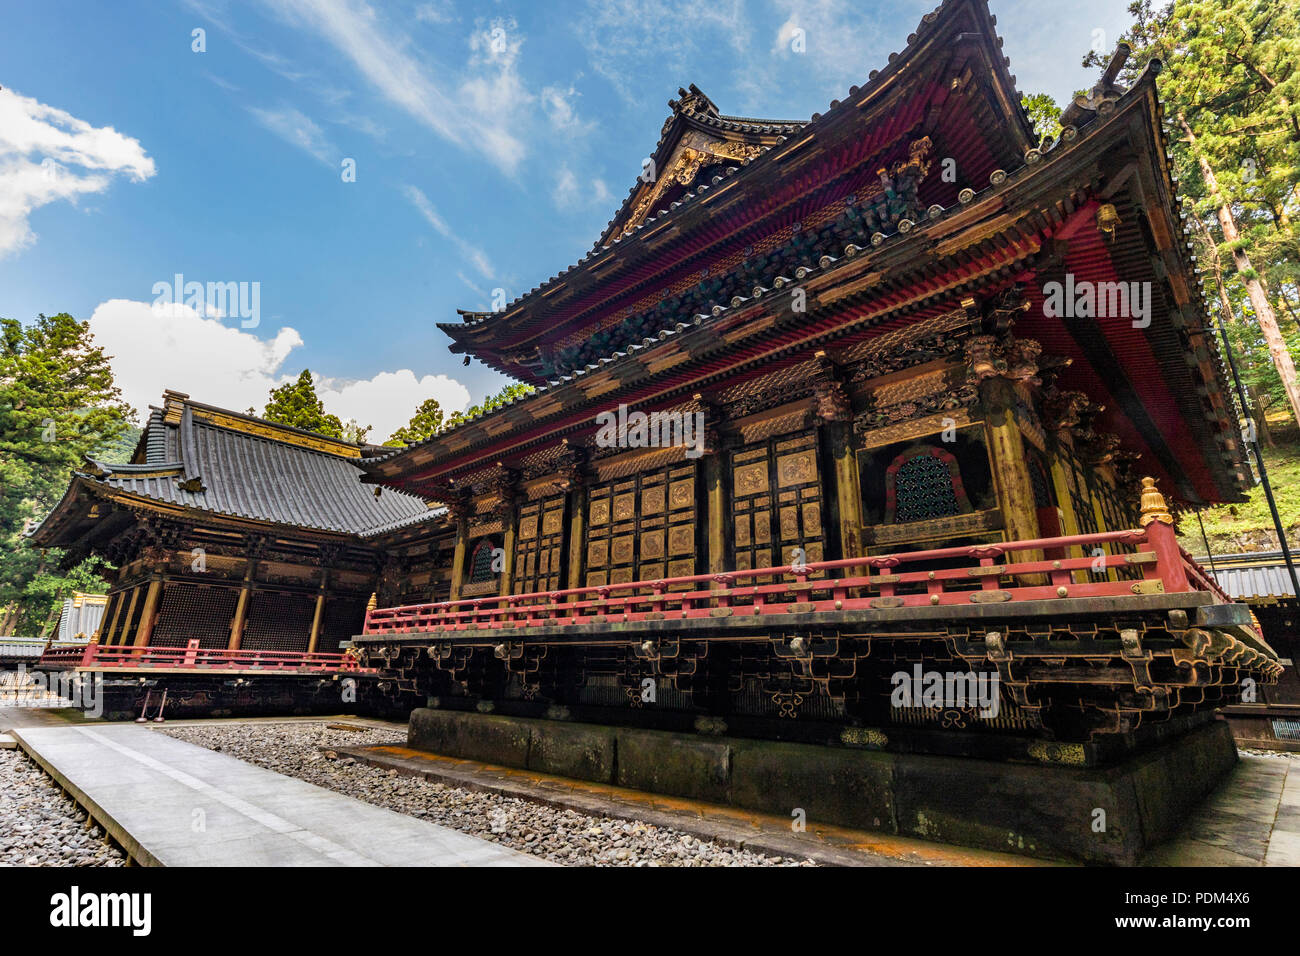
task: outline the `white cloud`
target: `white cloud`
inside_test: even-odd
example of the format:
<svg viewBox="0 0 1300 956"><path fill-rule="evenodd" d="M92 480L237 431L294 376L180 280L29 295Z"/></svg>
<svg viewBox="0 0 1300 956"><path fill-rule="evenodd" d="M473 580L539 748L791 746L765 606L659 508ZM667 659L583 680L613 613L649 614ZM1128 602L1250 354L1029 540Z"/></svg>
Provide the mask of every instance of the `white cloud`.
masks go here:
<svg viewBox="0 0 1300 956"><path fill-rule="evenodd" d="M594 178L583 187L574 173L566 164L562 164L557 175L551 195L556 206L562 208L586 207L607 205L610 201L611 195L606 183L602 179Z"/></svg>
<svg viewBox="0 0 1300 956"><path fill-rule="evenodd" d="M368 380L340 381L323 378L317 380L317 392L327 410L345 419L354 419L361 425L374 426L367 439L377 443L387 440L396 429L405 425L422 402L431 397L437 399L445 414L464 409L470 404L470 393L464 385L445 375L425 375L419 378L409 368L392 372L381 372Z"/></svg>
<svg viewBox="0 0 1300 956"><path fill-rule="evenodd" d="M476 247L466 241L442 218L424 192L416 187L408 185L402 189L407 198L416 208L427 222L441 235L452 242L459 250L464 258L468 261L485 277L490 279L494 277L495 271L486 254Z"/></svg>
<svg viewBox="0 0 1300 956"><path fill-rule="evenodd" d="M0 89L0 257L29 245L35 238L28 219L33 209L61 200L75 203L80 196L106 191L115 174L122 174L139 183L155 174L155 165L137 140L108 127L94 127L64 111L44 104L8 89Z"/></svg>
<svg viewBox="0 0 1300 956"><path fill-rule="evenodd" d="M581 120L577 114L574 101L579 94L574 87L564 88L549 86L544 88L541 93L542 106L554 130L558 133L566 135L585 135L594 128L595 122Z"/></svg>
<svg viewBox="0 0 1300 956"><path fill-rule="evenodd" d="M774 0L773 6L784 19L774 37L772 53L792 66L805 70L816 79L829 96L838 97L850 86L866 83L871 70L884 67L889 53L902 49L907 34L934 5L930 0L900 0L886 8L864 6L844 0ZM803 52L792 49L796 29L803 31ZM888 10L882 19L880 10Z"/></svg>
<svg viewBox="0 0 1300 956"><path fill-rule="evenodd" d="M573 20L578 39L586 49L593 69L608 80L625 100L638 104L648 98L661 101L662 89L645 90L639 78L662 75L665 71L683 77L683 86L691 65L704 57L733 59L738 63L747 63L752 25L743 0L719 0L713 3L698 3L693 0L588 0L586 12Z"/></svg>
<svg viewBox="0 0 1300 956"><path fill-rule="evenodd" d="M215 318L204 317L185 304L156 305L131 300L115 299L100 303L89 320L95 340L110 356L116 379L126 401L143 413L151 403L157 403L166 387L188 392L197 400L240 411L252 406L262 408L270 388L284 379L281 369L290 352L304 343L297 330L289 327L281 328L272 340L265 340Z"/></svg>
<svg viewBox="0 0 1300 956"><path fill-rule="evenodd" d="M450 0L436 0L436 2L427 2L420 5L414 10L414 16L418 21L435 25L453 22L456 18L455 13Z"/></svg>
<svg viewBox="0 0 1300 956"><path fill-rule="evenodd" d="M276 110L248 107L249 111L261 125L289 144L303 150L324 164L334 166L339 153L327 139L322 130L313 120L295 108L286 106Z"/></svg>
<svg viewBox="0 0 1300 956"><path fill-rule="evenodd" d="M292 351L305 343L294 328L283 327L270 339L264 339L214 318L206 318L184 304L160 305L116 298L99 304L90 318L91 333L109 356L116 380L126 401L143 414L150 404L158 404L165 388L184 390L196 400L241 412L252 406L260 413L271 389L295 378L300 368L285 365ZM467 388L445 375L416 376L412 370L383 371L365 380L340 380L316 375L319 396L331 414L375 426L370 438L381 440L406 422L425 398L436 397L447 412L464 409L471 401Z"/></svg>
<svg viewBox="0 0 1300 956"><path fill-rule="evenodd" d="M378 92L445 140L480 151L507 174L513 174L528 151L509 121L533 98L525 91L514 66L522 39L512 30L514 21L495 21L487 31L477 31L471 39L470 76L462 80L418 54L404 33L387 25L366 0L264 0L265 4L293 26L313 32L332 44Z"/></svg>

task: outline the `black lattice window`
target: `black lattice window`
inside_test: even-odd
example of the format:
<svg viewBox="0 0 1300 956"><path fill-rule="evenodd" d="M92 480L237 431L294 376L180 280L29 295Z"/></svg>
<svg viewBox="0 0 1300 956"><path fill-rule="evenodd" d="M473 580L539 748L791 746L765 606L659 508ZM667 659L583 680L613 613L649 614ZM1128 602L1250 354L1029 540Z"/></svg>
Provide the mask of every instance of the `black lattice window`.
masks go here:
<svg viewBox="0 0 1300 956"><path fill-rule="evenodd" d="M366 602L366 597L353 597L351 598L328 598L325 603L317 650L323 653L337 653L340 649L340 644L361 633L364 621Z"/></svg>
<svg viewBox="0 0 1300 956"><path fill-rule="evenodd" d="M239 593L237 589L170 585L163 592L159 615L150 639L150 645L168 647L185 647L190 639L198 639L200 648L224 648L228 646L230 626L236 607Z"/></svg>
<svg viewBox="0 0 1300 956"><path fill-rule="evenodd" d="M930 445L903 453L895 458L886 472L886 520L901 523L946 517L969 512L970 508L955 457L943 450Z"/></svg>
<svg viewBox="0 0 1300 956"><path fill-rule="evenodd" d="M1036 508L1047 508L1055 506L1049 480L1042 464L1036 456L1030 455L1027 460L1029 474Z"/></svg>
<svg viewBox="0 0 1300 956"><path fill-rule="evenodd" d="M1099 530L1092 500L1081 464L1073 453L1068 453L1064 456L1067 467L1067 477L1072 509L1080 534L1096 534Z"/></svg>
<svg viewBox="0 0 1300 956"><path fill-rule="evenodd" d="M314 596L256 591L251 597L241 647L248 650L270 650L296 652L305 652L307 649L315 606Z"/></svg>
<svg viewBox="0 0 1300 956"><path fill-rule="evenodd" d="M494 550L500 546L491 538L483 538L476 544L471 555L470 567L469 584L475 584L494 580L498 572L493 569Z"/></svg>

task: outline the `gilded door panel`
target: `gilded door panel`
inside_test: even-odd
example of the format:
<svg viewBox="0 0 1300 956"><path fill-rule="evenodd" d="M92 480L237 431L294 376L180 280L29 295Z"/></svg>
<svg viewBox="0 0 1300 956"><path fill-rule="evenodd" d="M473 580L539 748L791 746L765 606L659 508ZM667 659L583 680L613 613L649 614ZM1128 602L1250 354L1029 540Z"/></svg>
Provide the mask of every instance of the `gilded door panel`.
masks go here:
<svg viewBox="0 0 1300 956"><path fill-rule="evenodd" d="M561 563L549 558L554 553L562 553L564 546L566 499L565 495L555 495L525 504L520 510L519 529L515 546L515 560L512 593L518 594L558 590L564 584Z"/></svg>
<svg viewBox="0 0 1300 956"><path fill-rule="evenodd" d="M608 583L663 578L667 569L665 559L671 555L681 577L695 573L695 462L645 472L591 488L591 524L587 532L587 566L589 570L608 569ZM597 503L604 504L598 513Z"/></svg>
<svg viewBox="0 0 1300 956"><path fill-rule="evenodd" d="M745 446L732 452L733 541L736 568L745 569L792 563L801 551L807 562L823 560L825 553L821 483L817 431L809 430ZM794 581L793 575L785 575L785 580Z"/></svg>

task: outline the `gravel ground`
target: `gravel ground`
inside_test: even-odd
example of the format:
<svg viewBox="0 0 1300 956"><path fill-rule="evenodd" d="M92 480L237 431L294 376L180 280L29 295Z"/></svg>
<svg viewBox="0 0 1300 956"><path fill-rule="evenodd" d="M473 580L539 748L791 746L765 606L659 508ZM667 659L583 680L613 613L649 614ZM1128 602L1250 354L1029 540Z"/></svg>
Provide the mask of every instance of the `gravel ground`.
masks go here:
<svg viewBox="0 0 1300 956"><path fill-rule="evenodd" d="M104 842L102 830L97 826L85 829L86 816L31 759L18 750L2 750L0 754L0 865L61 866L123 866L126 857L117 847Z"/></svg>
<svg viewBox="0 0 1300 956"><path fill-rule="evenodd" d="M706 841L672 829L580 813L495 794L472 791L361 764L349 758L332 759L319 748L386 744L405 745L404 735L384 728L357 732L328 730L324 721L283 724L263 723L214 726L173 726L161 731L181 739L379 806L410 815L566 865L631 866L812 866L813 862L768 856L739 848Z"/></svg>

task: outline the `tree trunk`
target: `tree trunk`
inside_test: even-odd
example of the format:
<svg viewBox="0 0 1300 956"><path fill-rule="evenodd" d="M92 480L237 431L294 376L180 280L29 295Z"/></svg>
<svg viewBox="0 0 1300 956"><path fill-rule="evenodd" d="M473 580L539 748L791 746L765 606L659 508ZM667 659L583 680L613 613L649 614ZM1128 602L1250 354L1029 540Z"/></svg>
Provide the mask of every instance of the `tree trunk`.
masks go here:
<svg viewBox="0 0 1300 956"><path fill-rule="evenodd" d="M1197 140L1184 115L1179 113L1179 121L1200 167L1206 185L1217 205L1217 215L1225 242L1234 245L1232 253L1238 275L1246 289L1258 322L1281 380L1295 419L1300 424L1300 389L1293 361L1278 326L1276 316L1262 283L1254 271L1246 251L1239 244L1240 235L1230 207L1220 194L1217 179L1209 163L1197 148Z"/></svg>

